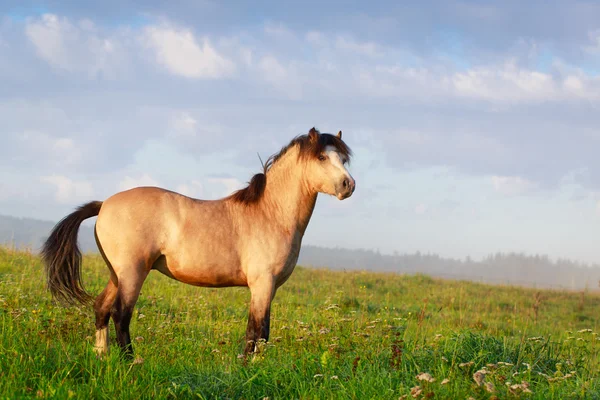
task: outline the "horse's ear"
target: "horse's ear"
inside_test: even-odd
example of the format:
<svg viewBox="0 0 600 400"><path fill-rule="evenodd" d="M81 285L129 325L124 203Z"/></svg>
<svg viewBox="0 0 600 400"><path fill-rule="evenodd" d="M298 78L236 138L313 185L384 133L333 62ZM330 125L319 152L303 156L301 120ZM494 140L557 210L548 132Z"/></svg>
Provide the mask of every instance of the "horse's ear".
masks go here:
<svg viewBox="0 0 600 400"><path fill-rule="evenodd" d="M308 134L309 140L311 143L315 143L318 139L319 135L319 133L314 127L312 128L311 128Z"/></svg>
<svg viewBox="0 0 600 400"><path fill-rule="evenodd" d="M342 132L341 130L337 133L336 137L341 140L342 138Z"/></svg>

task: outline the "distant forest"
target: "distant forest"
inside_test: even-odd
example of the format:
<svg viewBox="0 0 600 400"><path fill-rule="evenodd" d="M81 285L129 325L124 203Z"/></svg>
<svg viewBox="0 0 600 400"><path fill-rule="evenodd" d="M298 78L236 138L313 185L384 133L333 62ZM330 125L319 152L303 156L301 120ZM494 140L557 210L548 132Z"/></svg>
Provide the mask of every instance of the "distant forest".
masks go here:
<svg viewBox="0 0 600 400"><path fill-rule="evenodd" d="M405 254L385 255L375 251L358 249L325 248L306 245L302 249L298 265L310 267L322 267L334 270L362 270L414 274L418 273L443 278L465 280L488 283L526 286L531 287L579 290L583 289L598 290L600 282L600 265L591 265L565 260L550 260L547 256L535 255L497 253L479 261L468 259L462 260L443 258L434 254ZM4 216L0 216L0 244L37 252L54 225L54 222ZM83 252L98 252L93 235L93 225L83 223L79 235L79 243Z"/></svg>

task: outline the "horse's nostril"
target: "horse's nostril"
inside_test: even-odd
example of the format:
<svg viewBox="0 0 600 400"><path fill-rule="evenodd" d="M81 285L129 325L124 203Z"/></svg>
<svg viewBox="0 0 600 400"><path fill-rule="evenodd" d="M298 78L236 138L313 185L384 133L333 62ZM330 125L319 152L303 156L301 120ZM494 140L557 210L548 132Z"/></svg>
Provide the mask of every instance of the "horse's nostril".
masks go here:
<svg viewBox="0 0 600 400"><path fill-rule="evenodd" d="M346 179L344 179L343 182L343 187L346 188L348 187L349 183L350 182Z"/></svg>

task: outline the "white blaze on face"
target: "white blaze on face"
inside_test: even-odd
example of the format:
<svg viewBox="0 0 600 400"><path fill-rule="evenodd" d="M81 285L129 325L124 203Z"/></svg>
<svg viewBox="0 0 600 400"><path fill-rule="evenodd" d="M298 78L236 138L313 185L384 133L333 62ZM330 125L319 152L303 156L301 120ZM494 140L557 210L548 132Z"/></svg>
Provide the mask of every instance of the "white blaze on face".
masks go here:
<svg viewBox="0 0 600 400"><path fill-rule="evenodd" d="M344 163L347 160L343 160L336 148L333 146L327 146L325 149L325 153L328 157L332 166L338 171L340 175L338 179L342 179L342 177L347 177L353 182L354 180L346 167Z"/></svg>
<svg viewBox="0 0 600 400"><path fill-rule="evenodd" d="M332 164L332 165L338 169L346 175L350 176L350 175L347 169L344 164L343 160L341 159L340 155L334 146L328 146L325 148L325 152Z"/></svg>

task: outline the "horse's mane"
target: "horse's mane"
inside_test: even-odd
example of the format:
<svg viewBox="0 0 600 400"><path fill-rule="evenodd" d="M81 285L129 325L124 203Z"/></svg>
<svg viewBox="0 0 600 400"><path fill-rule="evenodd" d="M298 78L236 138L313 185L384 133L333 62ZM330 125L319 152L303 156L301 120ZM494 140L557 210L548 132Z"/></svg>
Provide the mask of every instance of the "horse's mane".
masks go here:
<svg viewBox="0 0 600 400"><path fill-rule="evenodd" d="M271 155L263 166L263 172L255 174L251 179L247 187L239 190L230 195L228 198L236 202L248 205L259 202L263 195L267 184L267 173L273 165L277 163L290 149L297 146L299 150L298 158L306 160L311 159L317 159L327 146L333 146L345 158L350 159L352 152L350 148L337 136L325 133L321 133L313 127L308 134L300 135L296 137L286 146L281 149L278 153Z"/></svg>

